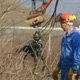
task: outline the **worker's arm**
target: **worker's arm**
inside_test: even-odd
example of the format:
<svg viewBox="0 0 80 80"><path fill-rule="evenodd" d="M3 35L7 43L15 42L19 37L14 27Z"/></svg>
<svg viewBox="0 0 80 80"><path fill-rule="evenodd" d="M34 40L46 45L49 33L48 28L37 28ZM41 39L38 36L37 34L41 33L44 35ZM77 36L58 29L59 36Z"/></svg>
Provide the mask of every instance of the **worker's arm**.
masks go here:
<svg viewBox="0 0 80 80"><path fill-rule="evenodd" d="M61 59L60 59L57 65L61 70Z"/></svg>
<svg viewBox="0 0 80 80"><path fill-rule="evenodd" d="M72 64L73 73L76 73L74 74L78 73L80 66L80 42L78 45L77 43L74 45L77 45L75 49L74 48L73 59L73 66Z"/></svg>
<svg viewBox="0 0 80 80"><path fill-rule="evenodd" d="M78 76L75 72L74 74L72 68L70 68L68 75L68 79L71 80L78 80Z"/></svg>
<svg viewBox="0 0 80 80"><path fill-rule="evenodd" d="M72 80L76 80L75 79L77 75L78 73L79 75L80 69L79 71L80 67L80 35L78 34L79 35L75 35L73 41L72 40L73 46L72 44L73 50L73 62L72 66L73 74L72 78L75 78Z"/></svg>

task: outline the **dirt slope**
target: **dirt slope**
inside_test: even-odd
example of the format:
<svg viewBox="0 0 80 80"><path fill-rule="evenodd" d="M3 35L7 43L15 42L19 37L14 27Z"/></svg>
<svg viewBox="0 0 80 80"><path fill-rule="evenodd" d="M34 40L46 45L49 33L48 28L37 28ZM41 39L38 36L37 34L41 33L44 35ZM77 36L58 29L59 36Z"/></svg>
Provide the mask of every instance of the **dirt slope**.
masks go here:
<svg viewBox="0 0 80 80"><path fill-rule="evenodd" d="M14 0L0 0L0 4L1 2L0 7L0 26L29 26L29 25L25 23L25 19L27 18L30 11L31 10L27 8L18 3ZM44 17L44 19L48 20L49 19L49 15L47 14L45 14ZM46 23L46 21L45 21L42 25Z"/></svg>

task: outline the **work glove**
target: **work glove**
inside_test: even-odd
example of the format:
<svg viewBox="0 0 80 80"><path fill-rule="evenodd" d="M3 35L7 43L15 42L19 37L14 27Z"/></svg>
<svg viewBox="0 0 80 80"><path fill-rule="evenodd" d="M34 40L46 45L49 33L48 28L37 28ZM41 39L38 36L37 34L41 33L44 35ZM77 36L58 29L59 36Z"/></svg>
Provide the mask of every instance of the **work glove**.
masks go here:
<svg viewBox="0 0 80 80"><path fill-rule="evenodd" d="M68 74L68 80L72 80L72 78L73 72L71 67Z"/></svg>
<svg viewBox="0 0 80 80"><path fill-rule="evenodd" d="M73 73L72 78L72 80L77 80L77 74L75 73Z"/></svg>
<svg viewBox="0 0 80 80"><path fill-rule="evenodd" d="M57 66L53 72L52 76L54 80L58 80L58 74L60 70L61 69Z"/></svg>
<svg viewBox="0 0 80 80"><path fill-rule="evenodd" d="M68 80L77 80L77 74L75 72L74 74L72 68L70 68L68 75Z"/></svg>

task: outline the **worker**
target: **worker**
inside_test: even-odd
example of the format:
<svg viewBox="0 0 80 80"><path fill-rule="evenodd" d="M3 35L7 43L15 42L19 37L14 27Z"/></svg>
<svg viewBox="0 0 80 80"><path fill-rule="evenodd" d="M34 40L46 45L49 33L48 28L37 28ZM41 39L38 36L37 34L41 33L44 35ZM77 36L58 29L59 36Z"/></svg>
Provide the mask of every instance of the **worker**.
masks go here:
<svg viewBox="0 0 80 80"><path fill-rule="evenodd" d="M76 19L76 16L68 13L64 13L66 14L59 14L56 18L56 22L59 22L61 26L62 29L66 32L62 39L61 46L61 54L60 59L57 65L57 66L53 72L52 76L54 80L58 80L58 75L61 70L61 79L59 80L78 80L80 71L80 33L75 29L73 25L73 21L77 20Z"/></svg>

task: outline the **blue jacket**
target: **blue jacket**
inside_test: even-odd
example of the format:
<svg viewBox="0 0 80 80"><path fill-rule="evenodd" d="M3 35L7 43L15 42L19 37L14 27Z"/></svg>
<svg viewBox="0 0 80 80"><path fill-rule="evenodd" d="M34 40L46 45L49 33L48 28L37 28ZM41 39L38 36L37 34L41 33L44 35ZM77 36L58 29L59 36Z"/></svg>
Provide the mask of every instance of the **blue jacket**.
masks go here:
<svg viewBox="0 0 80 80"><path fill-rule="evenodd" d="M78 70L80 66L80 33L74 29L73 30L71 33L67 34L66 33L62 39L61 46L61 55L60 60L58 64L58 66L62 69L68 68L72 68L74 73L78 73Z"/></svg>

